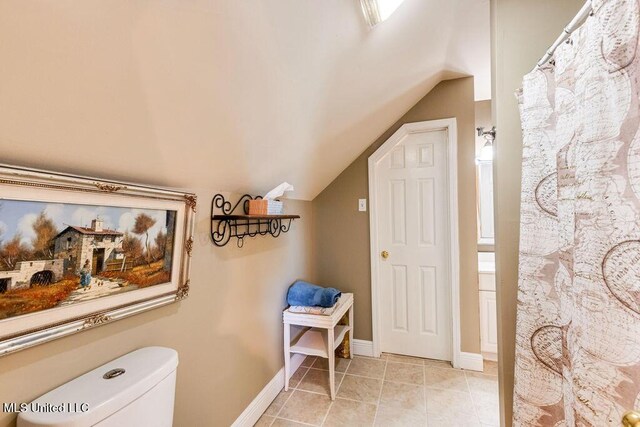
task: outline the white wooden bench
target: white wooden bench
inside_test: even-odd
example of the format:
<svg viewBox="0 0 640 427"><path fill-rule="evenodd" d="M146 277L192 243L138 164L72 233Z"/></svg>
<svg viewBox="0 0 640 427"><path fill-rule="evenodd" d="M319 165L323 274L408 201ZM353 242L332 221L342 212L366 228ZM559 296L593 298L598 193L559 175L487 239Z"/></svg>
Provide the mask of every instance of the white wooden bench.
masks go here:
<svg viewBox="0 0 640 427"><path fill-rule="evenodd" d="M285 383L285 391L288 390L291 374L291 354L297 353L309 356L328 358L331 400L335 400L335 350L343 340L346 333L349 333L350 352L349 357L353 357L352 347L353 343L353 293L343 293L334 312L330 315L319 315L303 313L292 313L288 309L283 311L284 337ZM308 329L291 342L290 334L291 325L307 327ZM348 325L339 325L337 324L348 310Z"/></svg>

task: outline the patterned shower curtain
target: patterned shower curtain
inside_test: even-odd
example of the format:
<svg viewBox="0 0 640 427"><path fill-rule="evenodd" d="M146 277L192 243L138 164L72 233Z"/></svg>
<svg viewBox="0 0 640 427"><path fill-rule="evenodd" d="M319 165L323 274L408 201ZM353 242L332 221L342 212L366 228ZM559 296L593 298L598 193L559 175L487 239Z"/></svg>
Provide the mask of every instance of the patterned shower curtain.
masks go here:
<svg viewBox="0 0 640 427"><path fill-rule="evenodd" d="M619 426L622 413L640 407L640 62L638 42L640 18L638 0L593 0L593 15L555 52L555 63L526 75L519 97L524 138L514 410L514 426Z"/></svg>

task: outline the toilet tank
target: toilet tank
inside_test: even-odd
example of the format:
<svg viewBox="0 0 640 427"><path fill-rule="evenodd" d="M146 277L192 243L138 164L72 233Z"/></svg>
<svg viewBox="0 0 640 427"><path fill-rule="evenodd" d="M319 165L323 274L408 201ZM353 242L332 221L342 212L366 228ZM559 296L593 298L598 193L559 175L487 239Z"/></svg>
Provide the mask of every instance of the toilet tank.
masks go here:
<svg viewBox="0 0 640 427"><path fill-rule="evenodd" d="M26 410L18 414L17 427L47 426L54 427L85 427L89 426L114 427L171 426L173 419L176 373L179 358L175 350L162 347L146 347L127 354L87 373L45 394L27 405Z"/></svg>

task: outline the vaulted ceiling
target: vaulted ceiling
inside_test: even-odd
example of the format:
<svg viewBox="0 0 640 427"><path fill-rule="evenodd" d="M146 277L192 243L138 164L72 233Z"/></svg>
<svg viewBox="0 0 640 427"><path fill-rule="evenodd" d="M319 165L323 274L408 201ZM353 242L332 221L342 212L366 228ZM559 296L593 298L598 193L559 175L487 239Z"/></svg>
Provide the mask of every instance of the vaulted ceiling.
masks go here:
<svg viewBox="0 0 640 427"><path fill-rule="evenodd" d="M62 0L50 2L0 1L0 158L3 162L169 186L260 193L285 180L296 186L295 198L312 199L385 130L442 79L458 75L475 75L477 100L490 98L489 0L408 0L386 21L371 29L365 23L358 0Z"/></svg>

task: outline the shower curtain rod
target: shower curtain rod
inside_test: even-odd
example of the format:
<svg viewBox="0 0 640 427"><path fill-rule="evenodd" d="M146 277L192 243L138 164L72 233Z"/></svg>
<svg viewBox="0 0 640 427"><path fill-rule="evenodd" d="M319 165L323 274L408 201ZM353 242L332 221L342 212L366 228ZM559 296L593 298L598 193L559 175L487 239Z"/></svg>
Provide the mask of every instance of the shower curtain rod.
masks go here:
<svg viewBox="0 0 640 427"><path fill-rule="evenodd" d="M588 0L583 6L567 27L565 27L562 33L551 46L537 64L537 67L541 67L551 60L556 49L569 38L572 33L585 21L592 11L592 7L591 0Z"/></svg>

